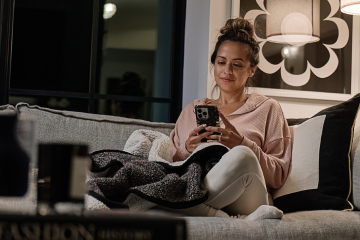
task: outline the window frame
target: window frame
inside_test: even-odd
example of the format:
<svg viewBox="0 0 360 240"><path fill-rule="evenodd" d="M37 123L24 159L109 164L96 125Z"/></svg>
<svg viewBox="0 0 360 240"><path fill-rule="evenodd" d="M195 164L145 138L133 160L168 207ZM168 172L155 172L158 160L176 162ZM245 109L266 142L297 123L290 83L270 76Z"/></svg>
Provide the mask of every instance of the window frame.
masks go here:
<svg viewBox="0 0 360 240"><path fill-rule="evenodd" d="M55 97L66 97L88 99L88 113L95 113L96 100L116 100L142 102L161 103L170 103L170 111L169 122L176 122L177 119L182 109L183 77L184 55L185 23L186 11L186 0L175 0L173 6L173 18L171 51L172 55L171 72L171 90L169 98L146 97L128 96L105 94L97 94L96 91L97 78L99 77L99 68L98 66L101 40L99 34L99 23L102 19L101 3L104 0L94 0L93 9L91 49L89 87L88 93L82 93L58 91L20 89L10 88L11 66L12 44L15 3L15 0L0 0L0 32L0 46L0 62L5 63L0 65L0 105L8 104L10 95L44 96Z"/></svg>
<svg viewBox="0 0 360 240"><path fill-rule="evenodd" d="M8 104L9 94L9 90L11 67L11 54L12 48L13 26L15 0L0 0L0 63L5 63L0 65L0 105Z"/></svg>

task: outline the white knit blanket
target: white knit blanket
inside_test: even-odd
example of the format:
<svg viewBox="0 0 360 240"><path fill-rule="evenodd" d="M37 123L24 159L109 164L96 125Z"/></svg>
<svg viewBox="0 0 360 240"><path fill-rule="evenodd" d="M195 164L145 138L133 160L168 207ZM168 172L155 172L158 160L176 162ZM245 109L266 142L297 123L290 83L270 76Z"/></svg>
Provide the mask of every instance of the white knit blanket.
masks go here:
<svg viewBox="0 0 360 240"><path fill-rule="evenodd" d="M155 161L168 163L172 163L173 150L172 143L169 136L159 132L150 130L141 129L135 131L131 134L129 138L126 142L124 147L124 151L136 155L140 156L151 161Z"/></svg>
<svg viewBox="0 0 360 240"><path fill-rule="evenodd" d="M125 143L124 150L126 152L143 157L151 161L164 162L169 164L173 166L179 166L185 163L190 157L189 157L183 161L173 162L173 145L169 136L159 132L150 130L141 129L133 132ZM224 145L216 142L206 143L202 144L194 150L192 154L206 147L213 145Z"/></svg>

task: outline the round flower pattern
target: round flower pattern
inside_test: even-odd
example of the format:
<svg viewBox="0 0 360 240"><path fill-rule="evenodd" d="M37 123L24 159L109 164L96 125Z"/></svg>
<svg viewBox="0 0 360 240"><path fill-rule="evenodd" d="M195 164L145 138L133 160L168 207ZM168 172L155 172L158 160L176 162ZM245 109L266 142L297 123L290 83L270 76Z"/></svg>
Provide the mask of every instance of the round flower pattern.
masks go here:
<svg viewBox="0 0 360 240"><path fill-rule="evenodd" d="M321 44L329 51L329 60L322 67L313 67L309 61L307 61L306 71L301 74L293 74L288 72L285 67L286 57L279 64L272 64L263 56L263 47L268 40L261 38L256 35L256 39L258 40L260 47L260 55L259 53L260 62L258 66L262 71L269 74L273 74L280 69L282 79L286 84L297 87L305 85L310 79L311 71L319 78L326 78L333 74L339 65L339 60L333 49L340 49L345 47L349 39L349 28L346 22L342 19L334 16L338 11L340 6L338 0L328 0L331 8L330 14L322 21L331 21L338 27L338 37L335 43L331 44ZM264 5L264 0L256 0L257 3L261 10L251 10L247 12L244 18L248 20L254 24L256 17L262 14L271 15L266 9ZM289 28L288 24L292 22L291 19L297 19L302 18L301 13L291 13L284 20L281 27L283 32L287 32ZM297 46L306 44L310 42L311 36L305 36L304 39L300 39L298 43L293 45ZM309 26L309 21L303 18L303 22L299 21L305 29L311 30L311 26ZM295 42L284 34L284 39L290 43Z"/></svg>

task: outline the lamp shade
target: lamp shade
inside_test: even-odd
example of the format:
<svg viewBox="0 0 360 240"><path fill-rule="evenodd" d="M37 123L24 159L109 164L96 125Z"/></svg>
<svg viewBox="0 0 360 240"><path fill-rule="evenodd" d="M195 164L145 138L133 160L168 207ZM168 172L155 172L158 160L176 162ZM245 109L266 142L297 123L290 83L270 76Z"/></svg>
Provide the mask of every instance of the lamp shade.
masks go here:
<svg viewBox="0 0 360 240"><path fill-rule="evenodd" d="M320 0L267 0L267 4L266 8L270 14L266 15L266 37L268 41L273 42L293 45L298 46L304 45L307 43L315 42L320 40Z"/></svg>
<svg viewBox="0 0 360 240"><path fill-rule="evenodd" d="M360 14L360 0L341 0L341 12L349 14L358 15Z"/></svg>

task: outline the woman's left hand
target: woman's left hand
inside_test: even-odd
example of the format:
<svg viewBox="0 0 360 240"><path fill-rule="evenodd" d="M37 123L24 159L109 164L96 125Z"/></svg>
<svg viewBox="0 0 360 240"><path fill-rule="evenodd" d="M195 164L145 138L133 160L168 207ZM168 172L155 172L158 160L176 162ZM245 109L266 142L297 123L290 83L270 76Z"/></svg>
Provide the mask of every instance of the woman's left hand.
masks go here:
<svg viewBox="0 0 360 240"><path fill-rule="evenodd" d="M219 135L214 135L214 134L207 137L210 141L208 142L219 142L231 149L232 148L241 144L243 140L244 136L238 133L238 132L234 126L229 122L223 114L219 111L219 115L221 118L225 126L225 130L224 128L209 126L204 129L209 132L217 132L221 134L221 141L219 141Z"/></svg>

